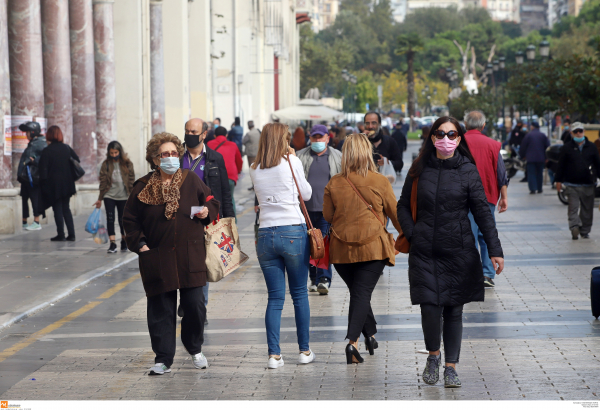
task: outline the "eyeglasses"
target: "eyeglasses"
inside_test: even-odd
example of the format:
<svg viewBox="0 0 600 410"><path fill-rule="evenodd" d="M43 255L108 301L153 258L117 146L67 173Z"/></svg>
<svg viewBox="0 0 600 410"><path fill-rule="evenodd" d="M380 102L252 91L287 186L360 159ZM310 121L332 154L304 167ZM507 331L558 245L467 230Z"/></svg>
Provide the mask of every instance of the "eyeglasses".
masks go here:
<svg viewBox="0 0 600 410"><path fill-rule="evenodd" d="M443 139L446 135L451 140L455 140L459 135L458 131L454 130L452 130L447 132L438 129L433 132L433 135L438 139Z"/></svg>
<svg viewBox="0 0 600 410"><path fill-rule="evenodd" d="M585 131L582 129L576 129L572 131L573 134L577 134L582 133Z"/></svg>
<svg viewBox="0 0 600 410"><path fill-rule="evenodd" d="M170 152L167 151L160 153L158 156L162 158L175 157L179 157L179 153L176 151L172 151Z"/></svg>

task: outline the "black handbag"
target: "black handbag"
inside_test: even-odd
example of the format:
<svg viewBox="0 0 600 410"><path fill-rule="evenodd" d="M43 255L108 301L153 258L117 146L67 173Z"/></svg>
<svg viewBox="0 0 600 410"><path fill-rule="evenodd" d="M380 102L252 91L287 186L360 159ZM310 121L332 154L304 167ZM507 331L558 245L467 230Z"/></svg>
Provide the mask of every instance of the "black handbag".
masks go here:
<svg viewBox="0 0 600 410"><path fill-rule="evenodd" d="M74 181L76 181L80 179L85 173L85 171L78 161L76 160L72 157L69 158L69 159L71 163L71 168Z"/></svg>

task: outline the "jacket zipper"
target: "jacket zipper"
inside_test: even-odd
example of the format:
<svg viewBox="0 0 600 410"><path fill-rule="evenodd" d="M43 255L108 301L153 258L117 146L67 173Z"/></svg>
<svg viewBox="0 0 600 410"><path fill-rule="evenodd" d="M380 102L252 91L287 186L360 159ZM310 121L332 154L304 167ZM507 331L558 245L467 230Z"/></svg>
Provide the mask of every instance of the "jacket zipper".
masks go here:
<svg viewBox="0 0 600 410"><path fill-rule="evenodd" d="M434 250L435 246L434 243L436 235L437 223L437 213L439 204L438 200L440 180L441 180L441 168L438 168L438 179L436 189L435 207L434 216L434 228L432 242L432 258L434 265L434 275L436 283L437 291L438 307L440 304L440 291L438 278L437 273L437 264L435 260L434 254Z"/></svg>

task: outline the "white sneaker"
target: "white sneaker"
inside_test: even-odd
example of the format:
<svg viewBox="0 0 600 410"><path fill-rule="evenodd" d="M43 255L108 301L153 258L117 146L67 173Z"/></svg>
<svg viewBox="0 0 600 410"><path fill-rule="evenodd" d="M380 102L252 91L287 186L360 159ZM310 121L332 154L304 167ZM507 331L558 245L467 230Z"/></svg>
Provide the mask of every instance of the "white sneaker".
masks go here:
<svg viewBox="0 0 600 410"><path fill-rule="evenodd" d="M311 283L309 287L308 288L309 292L317 292L317 287L316 283L311 281Z"/></svg>
<svg viewBox="0 0 600 410"><path fill-rule="evenodd" d="M162 363L156 363L153 367L149 369L149 375L162 375L165 373L170 373L172 369L165 367L167 366Z"/></svg>
<svg viewBox="0 0 600 410"><path fill-rule="evenodd" d="M298 363L301 364L306 364L310 363L314 361L316 357L314 353L309 349L310 354L308 356L306 353L300 352L299 356L299 360Z"/></svg>
<svg viewBox="0 0 600 410"><path fill-rule="evenodd" d="M206 358L203 354L202 352L195 355L191 355L194 366L199 369L205 369L208 367L208 363Z"/></svg>
<svg viewBox="0 0 600 410"><path fill-rule="evenodd" d="M38 223L34 221L34 222L26 227L24 228L29 231L41 230L42 228L39 223Z"/></svg>
<svg viewBox="0 0 600 410"><path fill-rule="evenodd" d="M279 359L277 359L274 357L270 357L268 361L268 368L271 369L275 369L284 365L284 361L282 356L281 354Z"/></svg>
<svg viewBox="0 0 600 410"><path fill-rule="evenodd" d="M320 295L327 295L329 290L330 285L327 281L323 281L318 284L317 289Z"/></svg>

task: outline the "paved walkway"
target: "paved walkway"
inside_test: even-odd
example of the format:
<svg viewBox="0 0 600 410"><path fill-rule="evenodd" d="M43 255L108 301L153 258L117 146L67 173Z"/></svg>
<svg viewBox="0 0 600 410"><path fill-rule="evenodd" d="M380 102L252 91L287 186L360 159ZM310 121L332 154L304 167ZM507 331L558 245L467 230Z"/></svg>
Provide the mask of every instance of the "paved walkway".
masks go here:
<svg viewBox="0 0 600 410"><path fill-rule="evenodd" d="M253 211L238 217L243 248L252 258L243 268L220 282L211 285L204 350L210 366L207 370L194 369L180 342L172 373L159 377L146 376L153 359L145 319L145 300L135 260L117 268L42 311L0 332L0 399L294 399L495 399L598 400L600 389L600 323L591 316L589 292L590 268L600 264L600 230L594 229L589 240L572 241L566 223L566 210L548 186L544 194L531 196L518 175L509 188L509 211L496 215L507 264L494 290L486 290L486 301L465 306L463 343L458 371L464 387L455 389L424 385L420 377L427 356L417 352L424 347L418 307L409 305L406 256L399 256L396 267L386 269L373 294L373 309L378 321L379 349L361 365L345 365L344 349L349 294L336 273L329 296L309 293L311 309L311 347L318 357L312 365L296 365L297 346L292 304L288 294L283 313L281 343L285 366L276 370L266 370L267 355L264 316L267 301L266 288L255 255L253 243ZM235 191L240 196L247 192L247 178ZM79 256L83 263L105 249ZM30 242L26 251L38 253L38 247ZM394 188L399 196L403 181L398 181ZM41 267L31 270L37 275Z"/></svg>

